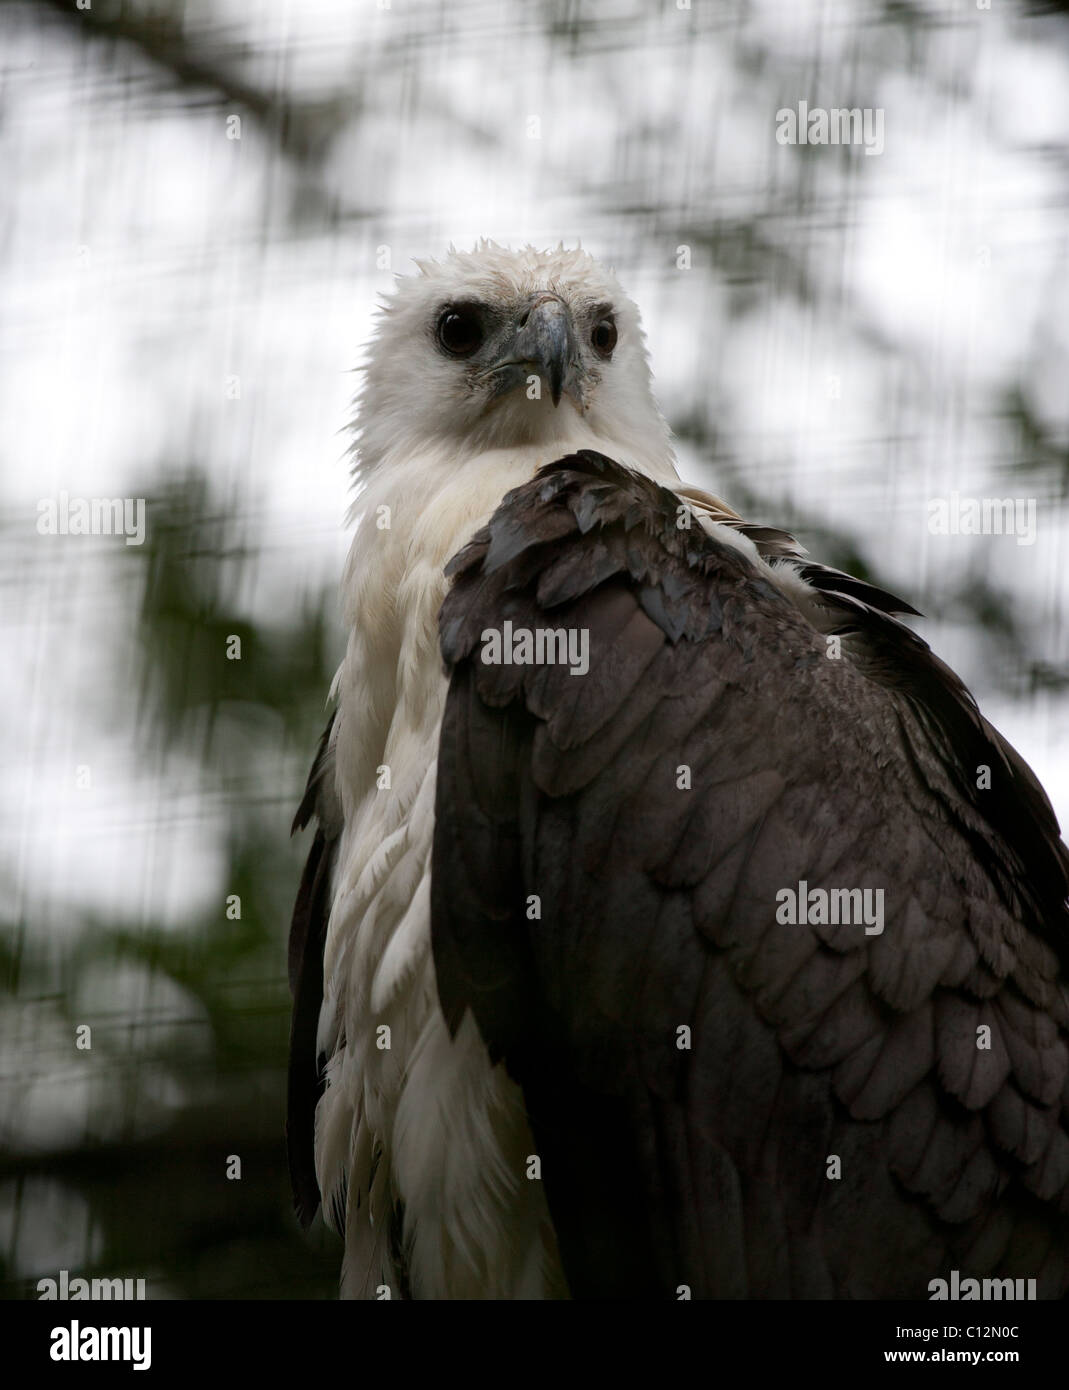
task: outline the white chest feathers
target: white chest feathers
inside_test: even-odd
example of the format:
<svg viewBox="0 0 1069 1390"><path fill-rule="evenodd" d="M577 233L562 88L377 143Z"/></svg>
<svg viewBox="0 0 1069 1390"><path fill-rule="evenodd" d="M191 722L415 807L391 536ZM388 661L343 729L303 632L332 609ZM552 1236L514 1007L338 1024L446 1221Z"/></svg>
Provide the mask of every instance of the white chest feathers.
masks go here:
<svg viewBox="0 0 1069 1390"><path fill-rule="evenodd" d="M445 592L444 565L492 511L505 491L532 474L527 457L487 470L474 486L428 491L426 469L418 489L395 477L389 490L369 488L345 581L350 644L334 686L337 699L336 778L344 818L326 942L319 1049L328 1057L325 1089L316 1114L316 1164L326 1219L339 1229L345 1208L342 1296L444 1298L543 1298L566 1293L541 1182L526 1175L534 1146L521 1093L501 1065L493 1067L470 1014L453 1040L439 1006L430 941L430 881L438 736L447 687L438 648L436 616Z"/></svg>

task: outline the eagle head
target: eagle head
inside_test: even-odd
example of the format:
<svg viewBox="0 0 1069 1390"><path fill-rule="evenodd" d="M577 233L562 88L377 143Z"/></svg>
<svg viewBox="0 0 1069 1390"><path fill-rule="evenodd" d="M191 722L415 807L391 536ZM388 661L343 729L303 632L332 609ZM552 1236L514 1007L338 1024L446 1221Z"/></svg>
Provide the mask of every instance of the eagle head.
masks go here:
<svg viewBox="0 0 1069 1390"><path fill-rule="evenodd" d="M418 275L398 277L397 289L383 305L360 396L359 468L367 471L389 458L444 444L461 455L536 444L560 453L597 442L631 456L669 458L668 430L654 399L639 312L612 273L581 249L511 250L483 240L470 253L451 250L441 261L417 261Z"/></svg>

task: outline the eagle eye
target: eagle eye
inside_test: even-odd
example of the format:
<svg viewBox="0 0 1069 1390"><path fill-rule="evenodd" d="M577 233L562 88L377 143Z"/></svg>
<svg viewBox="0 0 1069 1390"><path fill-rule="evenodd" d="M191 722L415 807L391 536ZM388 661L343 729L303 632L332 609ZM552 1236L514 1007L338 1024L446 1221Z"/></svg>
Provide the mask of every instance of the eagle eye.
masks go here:
<svg viewBox="0 0 1069 1390"><path fill-rule="evenodd" d="M437 340L443 350L451 356L461 358L471 356L482 344L485 336L482 319L477 307L473 305L450 305L443 310L439 317L437 327Z"/></svg>
<svg viewBox="0 0 1069 1390"><path fill-rule="evenodd" d="M591 334L591 343L598 355L606 359L610 357L616 345L618 336L615 321L610 315L599 321L594 327Z"/></svg>

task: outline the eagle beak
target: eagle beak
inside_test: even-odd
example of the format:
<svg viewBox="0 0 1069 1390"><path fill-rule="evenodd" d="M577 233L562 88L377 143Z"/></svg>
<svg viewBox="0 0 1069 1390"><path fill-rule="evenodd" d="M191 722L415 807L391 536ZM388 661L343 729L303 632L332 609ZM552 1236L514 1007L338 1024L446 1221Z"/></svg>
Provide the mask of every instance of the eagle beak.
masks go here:
<svg viewBox="0 0 1069 1390"><path fill-rule="evenodd" d="M572 317L567 305L557 296L545 291L533 296L519 321L518 330L493 370L500 371L498 394L520 383L507 368L521 369L517 375L522 377L533 367L547 383L554 406L558 406L563 393L568 392L582 409L580 382L581 367Z"/></svg>

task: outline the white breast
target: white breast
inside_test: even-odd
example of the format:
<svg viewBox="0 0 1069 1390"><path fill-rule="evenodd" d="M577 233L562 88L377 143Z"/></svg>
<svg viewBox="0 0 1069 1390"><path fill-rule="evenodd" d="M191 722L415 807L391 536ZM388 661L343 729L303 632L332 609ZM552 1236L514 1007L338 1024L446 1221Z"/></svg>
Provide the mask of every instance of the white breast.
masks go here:
<svg viewBox="0 0 1069 1390"><path fill-rule="evenodd" d="M447 686L438 647L437 614L445 591L444 564L489 516L507 490L525 480L544 459L525 453L484 458L458 478L455 460L422 459L390 473L388 486L373 484L360 500L365 512L354 541L345 583L350 643L337 677L337 783L344 819L325 954L319 1045L328 1058L327 1085L316 1115L316 1164L327 1219L337 1226L341 1201L348 1192L342 1296L375 1298L402 1294L399 1254L390 1248L391 1214L401 1206L409 1287L413 1297L541 1298L565 1293L541 1183L527 1179L527 1157L535 1152L521 1093L501 1066L493 1068L471 1017L452 1040L438 1002L430 947L429 892L438 736Z"/></svg>

